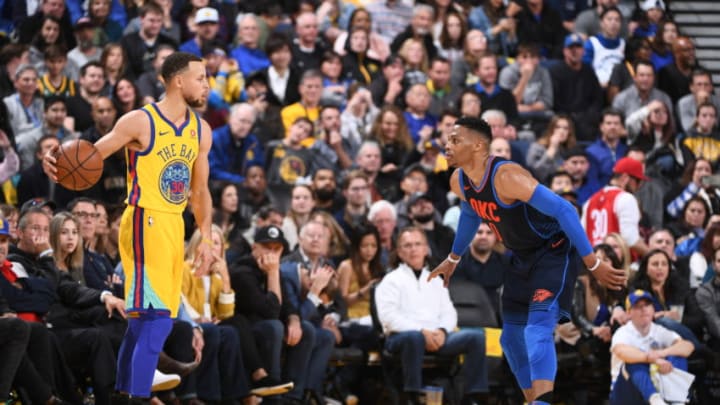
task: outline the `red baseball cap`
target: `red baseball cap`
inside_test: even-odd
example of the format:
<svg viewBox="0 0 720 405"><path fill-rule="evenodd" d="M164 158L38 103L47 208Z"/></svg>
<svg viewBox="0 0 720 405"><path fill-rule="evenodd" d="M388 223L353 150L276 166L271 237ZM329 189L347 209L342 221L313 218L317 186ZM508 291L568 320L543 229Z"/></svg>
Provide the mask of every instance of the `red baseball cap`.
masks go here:
<svg viewBox="0 0 720 405"><path fill-rule="evenodd" d="M613 173L618 174L627 174L637 179L642 180L649 180L644 174L644 168L642 163L634 159L628 157L624 157L617 161L613 169Z"/></svg>

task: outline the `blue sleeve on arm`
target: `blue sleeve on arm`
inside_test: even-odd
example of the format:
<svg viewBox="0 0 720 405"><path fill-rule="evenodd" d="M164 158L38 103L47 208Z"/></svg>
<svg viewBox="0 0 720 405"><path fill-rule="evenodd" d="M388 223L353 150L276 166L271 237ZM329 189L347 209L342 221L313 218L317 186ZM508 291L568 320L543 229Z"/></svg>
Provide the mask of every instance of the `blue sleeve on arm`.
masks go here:
<svg viewBox="0 0 720 405"><path fill-rule="evenodd" d="M463 254L474 237L481 222L481 218L477 214L465 200L460 203L461 213L459 218L458 225L451 251L455 255L460 256Z"/></svg>
<svg viewBox="0 0 720 405"><path fill-rule="evenodd" d="M584 230L578 218L577 211L568 201L556 194L546 187L542 185L538 185L528 203L535 208L544 214L553 217L557 219L562 229L576 248L579 254L584 257L592 252L592 248Z"/></svg>

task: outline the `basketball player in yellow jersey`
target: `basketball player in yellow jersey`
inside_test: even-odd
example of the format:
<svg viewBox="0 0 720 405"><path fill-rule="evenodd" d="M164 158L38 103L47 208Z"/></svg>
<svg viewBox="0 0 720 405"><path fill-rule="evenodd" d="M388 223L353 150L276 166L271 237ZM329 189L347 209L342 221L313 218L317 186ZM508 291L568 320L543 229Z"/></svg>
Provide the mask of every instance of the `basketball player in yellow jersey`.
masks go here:
<svg viewBox="0 0 720 405"><path fill-rule="evenodd" d="M208 156L212 139L210 126L189 107L199 108L206 104L209 90L205 67L201 59L189 53L175 52L162 64L161 73L166 89L166 98L156 104L150 104L126 114L119 119L113 130L95 143L98 152L105 158L122 148L126 148L128 192L127 207L121 220L119 240L120 255L126 279L125 288L128 326L118 357L116 389L133 397L149 397L159 354L172 326L172 317L176 316L180 299L184 251L182 212L189 200L203 239L195 254L196 275L206 275L212 261L211 246L211 200L207 184L209 171ZM54 154L52 149L43 159L44 170L54 181L56 172Z"/></svg>

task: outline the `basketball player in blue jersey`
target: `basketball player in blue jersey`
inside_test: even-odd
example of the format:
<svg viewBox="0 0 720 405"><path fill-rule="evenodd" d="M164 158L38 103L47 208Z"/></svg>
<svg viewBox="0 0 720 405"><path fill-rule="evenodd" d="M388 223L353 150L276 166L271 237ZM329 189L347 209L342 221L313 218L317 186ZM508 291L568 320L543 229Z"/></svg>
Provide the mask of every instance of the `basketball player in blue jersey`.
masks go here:
<svg viewBox="0 0 720 405"><path fill-rule="evenodd" d="M95 143L96 150L104 159L125 147L128 170L127 175L128 200L119 229L119 249L125 277L125 298L128 326L118 356L116 390L141 400L149 397L159 354L172 327L172 318L176 317L180 301L184 254L184 229L182 213L189 201L203 238L195 254L195 275L206 275L213 260L211 250L211 200L207 185L209 172L208 153L211 147L211 127L191 109L206 105L209 89L205 66L201 59L189 53L175 52L164 61L160 72L166 88L166 98L155 104L150 104L121 116L112 131ZM56 181L55 148L44 156L43 165L48 176Z"/></svg>
<svg viewBox="0 0 720 405"><path fill-rule="evenodd" d="M595 256L573 206L538 182L522 167L507 160L489 155L491 129L483 119L464 117L457 120L446 147L448 164L457 168L451 177L451 189L461 200L461 215L451 253L430 275L429 279L441 276L446 286L462 255L473 238L481 221L486 222L499 238L514 254L512 269L508 269L505 274L503 297L503 328L501 342L506 358L529 404L551 404L557 365L553 334L557 322L568 320L573 291L580 259L600 283L614 289L620 289L626 282L624 271L610 267Z"/></svg>

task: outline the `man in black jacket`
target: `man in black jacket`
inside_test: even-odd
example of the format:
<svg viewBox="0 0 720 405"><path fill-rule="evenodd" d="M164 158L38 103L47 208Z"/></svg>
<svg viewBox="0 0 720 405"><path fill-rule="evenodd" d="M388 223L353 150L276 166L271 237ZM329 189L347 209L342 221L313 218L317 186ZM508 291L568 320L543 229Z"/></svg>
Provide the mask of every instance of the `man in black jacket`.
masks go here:
<svg viewBox="0 0 720 405"><path fill-rule="evenodd" d="M110 291L102 291L89 288L77 282L69 272L59 271L55 266L49 239L49 228L50 218L41 208L31 207L20 217L18 225L18 245L12 249L8 258L13 264L13 268L18 267L17 271L24 271L30 276L46 278L54 287L59 299L50 307L47 317L47 322L60 341L69 366L73 369L87 369L91 377L97 404L108 404L115 379L115 356L108 328L100 324L108 322L108 317L125 317L125 301L113 296Z"/></svg>
<svg viewBox="0 0 720 405"><path fill-rule="evenodd" d="M281 287L280 272L280 257L287 244L279 227L271 226L259 228L255 234L251 256L241 259L233 265L230 271L231 283L236 295L235 307L236 313L244 315L252 324L253 332L258 343L262 358L270 360L267 369L271 378L277 382L281 379L281 353L283 349L283 336L285 343L285 366L282 372L285 381L296 381L294 389L281 399L283 404L302 403L304 385L296 382L304 381L307 368L315 338L313 328L305 328L301 323L298 309L293 307ZM265 398L264 402L274 403L275 398Z"/></svg>
<svg viewBox="0 0 720 405"><path fill-rule="evenodd" d="M15 313L11 311L0 291L0 345L3 349L0 352L0 398L8 398L9 392L17 370L25 354L29 338L30 328L25 322L17 318Z"/></svg>

